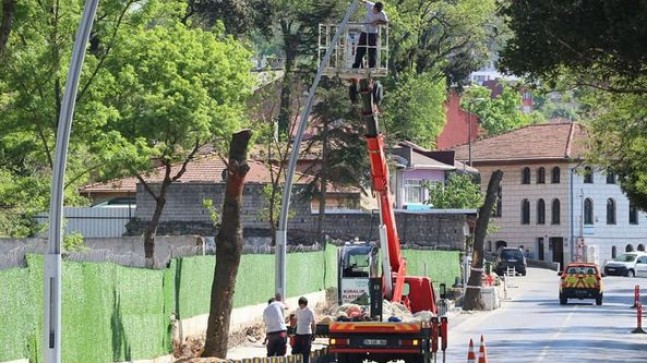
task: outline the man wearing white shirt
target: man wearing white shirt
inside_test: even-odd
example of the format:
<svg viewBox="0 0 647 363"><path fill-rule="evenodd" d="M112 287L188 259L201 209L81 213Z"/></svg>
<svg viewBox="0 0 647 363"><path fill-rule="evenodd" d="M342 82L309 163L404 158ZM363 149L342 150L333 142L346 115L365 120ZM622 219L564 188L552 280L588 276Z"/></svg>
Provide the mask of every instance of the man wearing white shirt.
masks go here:
<svg viewBox="0 0 647 363"><path fill-rule="evenodd" d="M359 68L368 47L368 62L370 68L374 68L376 64L376 51L378 35L378 26L387 24L388 20L386 15L383 10L383 6L382 2L378 2L374 3L367 0L359 0L363 3L367 10L366 16L364 20L364 29L360 36L356 53L355 61L352 67L355 68Z"/></svg>
<svg viewBox="0 0 647 363"><path fill-rule="evenodd" d="M267 356L283 356L286 354L287 346L287 327L285 323L284 312L286 307L282 300L282 296L277 293L274 302L270 300L268 305L263 312L263 319L266 326L267 348Z"/></svg>

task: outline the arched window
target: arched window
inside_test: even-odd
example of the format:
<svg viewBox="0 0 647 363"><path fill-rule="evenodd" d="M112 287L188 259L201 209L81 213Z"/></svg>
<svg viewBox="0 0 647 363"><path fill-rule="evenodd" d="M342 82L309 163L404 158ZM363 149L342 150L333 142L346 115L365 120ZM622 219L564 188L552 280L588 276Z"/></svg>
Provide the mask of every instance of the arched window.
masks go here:
<svg viewBox="0 0 647 363"><path fill-rule="evenodd" d="M612 258L616 258L617 254L617 250L616 246L612 246L611 255Z"/></svg>
<svg viewBox="0 0 647 363"><path fill-rule="evenodd" d="M593 173L592 169L588 166L586 166L584 170L584 183L593 183Z"/></svg>
<svg viewBox="0 0 647 363"><path fill-rule="evenodd" d="M590 198L586 198L584 202L584 224L587 225L592 225L593 223L593 203L591 199Z"/></svg>
<svg viewBox="0 0 647 363"><path fill-rule="evenodd" d="M642 244L638 244L637 249L639 251L644 252L645 250L645 246Z"/></svg>
<svg viewBox="0 0 647 363"><path fill-rule="evenodd" d="M560 183L560 169L559 167L555 167L552 169L551 182L551 183L556 184Z"/></svg>
<svg viewBox="0 0 647 363"><path fill-rule="evenodd" d="M539 199L537 203L537 225L541 225L545 224L545 203L543 199Z"/></svg>
<svg viewBox="0 0 647 363"><path fill-rule="evenodd" d="M525 225L530 223L530 203L527 198L522 200L521 213L522 217L521 220L521 224Z"/></svg>
<svg viewBox="0 0 647 363"><path fill-rule="evenodd" d="M537 184L544 184L545 182L545 169L544 167L540 167L537 171Z"/></svg>
<svg viewBox="0 0 647 363"><path fill-rule="evenodd" d="M616 180L615 175L612 171L607 171L606 178L606 183L609 184L615 184Z"/></svg>
<svg viewBox="0 0 647 363"><path fill-rule="evenodd" d="M636 205L634 203L630 202L629 209L629 223L634 225L638 224L638 214Z"/></svg>
<svg viewBox="0 0 647 363"><path fill-rule="evenodd" d="M530 169L529 167L525 167L522 171L522 184L530 184L531 175L530 174Z"/></svg>
<svg viewBox="0 0 647 363"><path fill-rule="evenodd" d="M625 248L625 252L633 252L634 250L633 246L631 244L627 244Z"/></svg>
<svg viewBox="0 0 647 363"><path fill-rule="evenodd" d="M616 224L616 210L615 203L613 199L609 198L607 201L607 224L612 224L610 225Z"/></svg>
<svg viewBox="0 0 647 363"><path fill-rule="evenodd" d="M559 199L554 199L552 203L551 214L551 224L557 225L560 224L561 215L561 211L560 207L561 207Z"/></svg>

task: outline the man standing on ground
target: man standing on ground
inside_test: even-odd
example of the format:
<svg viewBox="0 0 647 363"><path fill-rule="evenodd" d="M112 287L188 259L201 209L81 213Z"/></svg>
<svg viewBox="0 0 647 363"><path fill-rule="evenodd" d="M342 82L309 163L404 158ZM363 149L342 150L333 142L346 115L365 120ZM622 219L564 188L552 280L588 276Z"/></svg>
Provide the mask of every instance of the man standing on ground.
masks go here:
<svg viewBox="0 0 647 363"><path fill-rule="evenodd" d="M267 347L267 356L285 356L287 348L286 346L287 340L287 327L286 327L284 314L285 304L283 303L281 294L277 293L274 300L268 304L263 313L263 319L266 327Z"/></svg>
<svg viewBox="0 0 647 363"><path fill-rule="evenodd" d="M364 56L368 47L368 62L370 68L374 68L376 64L376 55L378 35L378 26L387 24L388 20L383 8L382 2L378 2L374 3L367 0L359 0L363 3L367 10L366 16L364 20L364 29L360 36L356 52L355 61L351 68L360 68Z"/></svg>
<svg viewBox="0 0 647 363"><path fill-rule="evenodd" d="M315 318L313 310L307 306L309 301L305 297L301 297L298 301L299 307L296 313L297 324L295 340L295 343L292 349L292 354L302 354L302 363L309 363L312 341L314 341L314 334L316 330Z"/></svg>

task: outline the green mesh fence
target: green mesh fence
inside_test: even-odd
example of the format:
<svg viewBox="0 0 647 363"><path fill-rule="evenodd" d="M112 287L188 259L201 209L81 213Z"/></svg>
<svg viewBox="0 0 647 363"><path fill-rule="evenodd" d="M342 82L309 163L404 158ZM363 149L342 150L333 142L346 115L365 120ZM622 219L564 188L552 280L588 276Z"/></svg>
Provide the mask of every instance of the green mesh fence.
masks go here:
<svg viewBox="0 0 647 363"><path fill-rule="evenodd" d="M459 251L438 251L416 250L403 250L402 253L407 262L407 275L423 276L425 275L430 277L433 283L434 288L438 294L440 283L445 283L448 289L454 284L455 278L461 276Z"/></svg>
<svg viewBox="0 0 647 363"><path fill-rule="evenodd" d="M84 263L63 261L62 310L62 362L102 363L153 358L170 353L170 317L173 312L182 319L208 313L215 262L215 256L198 256L174 259L165 270L152 270L119 266L111 263ZM28 255L27 260L28 268L0 271L0 327L0 363L27 357L32 363L42 362L43 300L43 255ZM296 296L337 286L337 248L330 244L324 251L291 253L287 256L287 288L289 297ZM264 303L274 292L275 280L275 255L243 255L239 268L233 307ZM435 286L441 282L451 284L460 271L457 252L437 251L404 251L410 274L420 275L425 272L434 279Z"/></svg>
<svg viewBox="0 0 647 363"><path fill-rule="evenodd" d="M12 269L8 270L0 271L0 312L0 361L8 361L15 360L29 356L29 347L32 336L37 329L38 314L35 304L34 287L30 280L29 269ZM43 310L39 305L39 310Z"/></svg>

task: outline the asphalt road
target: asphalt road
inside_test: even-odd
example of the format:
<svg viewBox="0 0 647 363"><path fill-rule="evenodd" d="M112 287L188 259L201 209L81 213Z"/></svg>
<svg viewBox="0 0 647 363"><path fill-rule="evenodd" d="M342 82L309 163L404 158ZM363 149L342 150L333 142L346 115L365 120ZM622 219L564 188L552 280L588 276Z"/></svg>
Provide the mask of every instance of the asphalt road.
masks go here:
<svg viewBox="0 0 647 363"><path fill-rule="evenodd" d="M647 278L604 277L605 292L602 306L596 306L593 300L571 300L564 306L559 304L558 297L559 278L555 271L529 268L527 276L514 278L516 287L507 289L507 298L499 309L488 312L452 312L449 318L449 341L445 363L466 362L469 338L474 340L476 354L481 333L485 340L489 362L496 363L583 362L587 363L600 362L627 363L647 362L647 334L631 334L636 326L636 310L632 309L635 284L644 285L645 292L641 302L647 305ZM229 350L228 358L237 359L263 356L266 348L260 343L251 343ZM314 349L325 346L326 339L317 339ZM436 362L443 362L442 356L438 356Z"/></svg>
<svg viewBox="0 0 647 363"><path fill-rule="evenodd" d="M571 299L567 305L560 305L558 299L559 278L554 271L539 269L529 269L527 276L515 278L517 287L508 289L508 300L504 301L501 308L491 312L481 312L470 315L463 313L450 321L449 344L446 362L466 362L469 338L475 339L475 349L478 355L478 342L482 333L485 339L489 361L499 363L570 362L647 362L647 334L631 334L636 325L636 310L632 308L634 296L634 286L642 284L647 289L647 279L616 277L603 277L605 288L603 306L596 306L593 300L583 300ZM641 301L647 304L647 296Z"/></svg>

